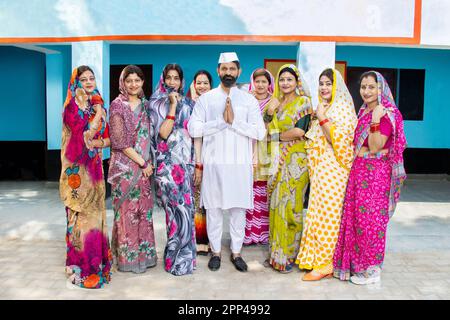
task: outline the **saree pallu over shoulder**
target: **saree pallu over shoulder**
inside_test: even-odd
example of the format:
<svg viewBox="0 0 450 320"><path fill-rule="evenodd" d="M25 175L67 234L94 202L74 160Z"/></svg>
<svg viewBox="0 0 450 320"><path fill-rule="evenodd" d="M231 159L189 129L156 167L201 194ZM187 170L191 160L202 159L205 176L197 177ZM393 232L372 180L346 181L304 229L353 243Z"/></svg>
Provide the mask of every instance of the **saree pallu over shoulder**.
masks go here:
<svg viewBox="0 0 450 320"><path fill-rule="evenodd" d="M284 142L276 140L280 134L294 127L296 122L303 117L308 115L312 112L309 97L299 97L290 104L286 106L283 113L273 119L269 127L272 138L270 149L272 158L275 164L274 173L269 179L268 183L269 207L270 212L269 219L270 224L269 233L270 256L269 261L273 268L280 271L284 270L295 261L300 243L303 225L303 208L304 196L309 180L307 166L307 157L305 147L305 141L299 140Z"/></svg>
<svg viewBox="0 0 450 320"><path fill-rule="evenodd" d="M61 157L62 169L60 180L60 196L66 207L67 228L66 233L67 254L66 259L66 270L72 283L84 288L100 288L110 281L112 256L109 246L108 231L106 225L105 192L105 186L102 163L102 154L100 148L87 149L84 140L84 133L91 128L95 113L93 106L98 105L103 106L103 101L97 89L93 91L89 97L83 89L77 76L77 68L72 73L67 96L64 106ZM104 113L92 139L109 138L109 129Z"/></svg>
<svg viewBox="0 0 450 320"><path fill-rule="evenodd" d="M146 162L150 158L150 120L147 113L145 97L141 97L141 102L133 112L122 94L112 103L110 120L111 128L111 139L112 151L108 181L112 184L112 201L114 213L114 223L112 235L112 250L115 257L120 271L131 271L135 273L145 272L147 268L155 266L157 261L153 224L153 197L150 179L143 176L142 171L138 164L125 155L122 150L128 148L133 148Z"/></svg>
<svg viewBox="0 0 450 320"><path fill-rule="evenodd" d="M391 178L391 182L389 200L389 216L392 217L395 211L396 205L400 197L401 188L406 178L406 173L404 168L403 153L406 148L407 143L404 131L404 124L402 115L396 105L389 87L385 79L380 73L373 71L377 76L378 90L378 103L382 105L392 125L392 142L388 152L388 157L389 163L392 169ZM370 123L366 122L362 122L364 112L368 105L363 104L358 115L360 122L356 131L354 140L355 148L355 153L354 157L357 157L365 141L369 134L370 128ZM381 154L376 155L381 158Z"/></svg>
<svg viewBox="0 0 450 320"><path fill-rule="evenodd" d="M352 144L353 134L357 119L351 96L339 72L333 69L333 80L332 99L326 115L331 122L330 136L332 141L328 142L317 119L313 120L310 130L306 133L307 141L305 146L308 156L308 166L311 184L308 209L299 252L296 262L301 269L313 269L320 273L327 274L332 273L332 264L333 254L338 235L341 214L349 172L353 161L353 148Z"/></svg>
<svg viewBox="0 0 450 320"><path fill-rule="evenodd" d="M246 210L246 219L244 243L246 245L254 243L267 244L269 235L269 212L267 191L268 169L270 165L270 159L267 148L267 134L261 141L253 141L253 161L255 166L253 172L253 188L254 208ZM275 85L274 79L272 75L268 70L264 69L270 80L267 92L267 97L262 100L258 100L261 114L265 111L267 103L271 100ZM257 69L251 74L250 79L249 92L254 94L256 86L254 76Z"/></svg>
<svg viewBox="0 0 450 320"><path fill-rule="evenodd" d="M61 154L61 158L62 170L60 178L60 195L62 200L65 205L75 211L79 212L100 211L105 210L104 200L105 190L105 184L103 178L102 156L101 149L95 148L89 151L85 146L83 134L89 128L93 115L85 112L79 108L73 97L64 109ZM109 137L109 127L103 117L94 139Z"/></svg>
<svg viewBox="0 0 450 320"><path fill-rule="evenodd" d="M404 133L402 116L395 104L392 95L385 79L377 72L373 72L377 75L378 91L378 102L385 109L392 126L392 141L387 154L378 153L374 154L366 153L361 157L359 155L364 142L369 134L372 117L370 113L365 113L366 105L361 106L354 142L356 146L355 159L351 172L346 194L344 209L338 242L333 260L334 268L334 276L342 280L347 280L354 274L367 276L373 273L381 271L385 255L386 232L388 223L394 212L400 193L400 188L406 176L403 165L403 152L406 146L406 141Z"/></svg>
<svg viewBox="0 0 450 320"><path fill-rule="evenodd" d="M268 169L270 166L270 159L268 156L268 145L267 134L262 140L258 141L254 141L253 148L254 146L254 160L256 160L256 166L254 170L254 180L256 181L263 182L261 181L267 182L268 178ZM268 74L270 79L270 83L268 87L268 96L263 100L259 100L259 105L262 116L266 110L268 104L272 98L275 86L275 81L273 76L268 70L264 69ZM249 92L251 93L255 91L256 85L254 77L256 69L252 74L250 78ZM267 208L267 203L263 205ZM256 191L256 187L253 189ZM266 187L263 188L267 189Z"/></svg>
<svg viewBox="0 0 450 320"><path fill-rule="evenodd" d="M310 97L303 95L298 95L293 101L285 105L273 118L268 127L270 137L269 152L272 165L268 182L269 207L270 211L269 219L270 223L269 234L269 263L276 270L283 271L292 267L298 252L303 226L303 206L304 196L309 180L307 166L307 159L304 140L280 141L281 134L295 127L297 122L304 117L309 117L312 112ZM301 78L299 71L294 65L286 65L281 67L279 72L285 67L289 67ZM278 86L278 73L274 96L278 99L281 95ZM297 91L304 93L304 83L299 81Z"/></svg>
<svg viewBox="0 0 450 320"><path fill-rule="evenodd" d="M156 194L159 206L163 208L166 214L166 222L167 242L164 253L164 267L166 271L174 275L192 274L196 266L196 250L194 216L193 178L194 170L194 143L187 130L187 126L194 104L191 99L184 97L177 104L174 123L172 131L166 139L161 138L159 134L161 125L164 121L169 110L168 88L164 85L164 79L161 77L157 90L150 99L149 110L151 121L151 148L154 161L155 171L154 175Z"/></svg>
<svg viewBox="0 0 450 320"><path fill-rule="evenodd" d="M144 98L141 99L141 104L136 108L135 112L131 111L130 106L118 98L111 103L110 112L111 140L111 147L112 151L110 163L110 167L108 177L108 182L112 184L116 180L120 181L127 172L132 172L133 175L142 174L138 164L136 163L123 153L123 149L132 148L146 161L150 159L150 137L151 131L150 118L148 112L148 101Z"/></svg>
<svg viewBox="0 0 450 320"><path fill-rule="evenodd" d="M392 169L389 202L389 217L391 218L395 211L397 203L399 200L402 186L407 177L403 161L403 153L407 144L404 132L404 127L403 118L398 108L388 107L387 113L393 127L393 142L389 152L389 159Z"/></svg>
<svg viewBox="0 0 450 320"><path fill-rule="evenodd" d="M274 179L284 164L290 149L297 145L297 147L301 144L303 150L305 143L304 141L295 140L286 142L280 142L280 134L295 127L295 124L303 117L311 115L313 111L309 97L303 96L299 96L284 107L283 112L273 118L268 127L268 133L271 141L268 144L268 153L270 156L269 167L264 167L265 171L270 177L268 180L268 191L269 197L273 190L276 179Z"/></svg>
<svg viewBox="0 0 450 320"><path fill-rule="evenodd" d="M351 167L354 158L353 143L354 132L357 122L357 118L354 107L352 98L339 72L333 71L334 76L332 92L332 101L330 101L330 106L325 115L331 122L330 134L332 142L331 145L335 158L342 167L349 171ZM308 152L315 152L319 156L324 153L329 145L317 119L314 119L310 129L306 134L307 142L305 147L308 149Z"/></svg>

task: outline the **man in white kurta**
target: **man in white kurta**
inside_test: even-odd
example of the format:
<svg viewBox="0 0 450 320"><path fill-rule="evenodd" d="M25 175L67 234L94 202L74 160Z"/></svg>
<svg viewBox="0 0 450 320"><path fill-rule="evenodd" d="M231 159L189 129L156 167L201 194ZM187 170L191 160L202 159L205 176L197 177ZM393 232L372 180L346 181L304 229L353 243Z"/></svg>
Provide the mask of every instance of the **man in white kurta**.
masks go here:
<svg viewBox="0 0 450 320"><path fill-rule="evenodd" d="M253 178L252 155L252 140L263 140L266 131L257 100L252 95L237 88L235 82L241 71L235 53L224 53L220 57L218 72L222 82L218 87L202 95L194 107L188 126L189 133L194 138L203 137L201 158L203 166L203 173L201 189L201 202L207 212L207 231L213 255L208 266L214 271L220 268L220 261L223 215L226 211L230 214L231 260L238 271L247 271L247 266L240 255L245 233L246 209L253 209ZM232 115L230 119L224 116L228 97L230 111ZM234 82L229 78L234 78Z"/></svg>

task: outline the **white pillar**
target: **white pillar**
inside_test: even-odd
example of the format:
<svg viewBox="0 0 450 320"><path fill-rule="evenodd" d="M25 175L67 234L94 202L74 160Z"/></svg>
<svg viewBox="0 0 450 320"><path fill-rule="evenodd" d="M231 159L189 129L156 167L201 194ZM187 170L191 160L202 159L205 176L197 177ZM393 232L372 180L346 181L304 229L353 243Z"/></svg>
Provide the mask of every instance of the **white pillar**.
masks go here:
<svg viewBox="0 0 450 320"><path fill-rule="evenodd" d="M106 109L109 109L109 101L110 61L110 44L103 41L85 41L83 42L76 42L72 43L72 69L73 69L81 65L87 65L93 69L96 79L97 87L104 100ZM110 156L110 151L107 147L103 152L103 158L107 160Z"/></svg>
<svg viewBox="0 0 450 320"><path fill-rule="evenodd" d="M301 42L298 49L297 56L297 62L299 69L308 85L311 91L313 107L315 109L318 103L318 77L323 70L327 68L335 68L335 42Z"/></svg>

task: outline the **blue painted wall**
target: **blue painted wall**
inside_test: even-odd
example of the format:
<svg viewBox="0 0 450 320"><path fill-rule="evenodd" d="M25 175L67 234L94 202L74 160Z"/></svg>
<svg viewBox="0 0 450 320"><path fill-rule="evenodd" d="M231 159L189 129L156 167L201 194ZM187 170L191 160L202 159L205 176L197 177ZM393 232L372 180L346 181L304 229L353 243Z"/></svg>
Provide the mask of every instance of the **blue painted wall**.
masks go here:
<svg viewBox="0 0 450 320"><path fill-rule="evenodd" d="M71 75L71 53L70 46L56 46L48 48L58 53L47 54L46 61L46 69L47 93L46 97L47 119L47 146L48 150L60 150L62 129L62 123L63 101L65 100L68 83Z"/></svg>
<svg viewBox="0 0 450 320"><path fill-rule="evenodd" d="M450 83L450 78L446 74L450 69L450 51L444 50L377 47L340 46L336 47L336 60L347 61L348 66L398 68L414 68L426 70L425 81L424 121L405 121L405 129L409 147L418 148L450 148L450 132L446 126L439 125L444 118L447 122L450 118L450 104L446 96ZM45 54L8 46L0 46L0 94L2 98L0 102L0 141L46 141ZM156 83L165 64L172 62L180 63L184 70L187 86L190 82L195 72L201 68L207 69L213 74L215 87L219 84L216 70L219 53L225 51L237 51L243 70L239 82L248 82L252 70L263 65L265 59L296 59L297 46L239 45L123 45L115 44L110 46L110 64L153 64L153 88ZM71 72L71 46L46 46L47 48L61 52L63 80L61 84L63 96L58 103L62 106ZM59 149L58 137L49 149ZM48 123L49 129L56 124L56 120Z"/></svg>
<svg viewBox="0 0 450 320"><path fill-rule="evenodd" d="M248 45L111 45L110 52L111 55L110 60L110 64L153 64L153 88L155 87L166 64L176 62L182 66L186 81L186 87L189 86L196 71L200 69L206 69L212 74L214 87L219 84L219 79L216 72L218 59L221 52L236 51L241 63L242 73L237 82L249 82L250 76L253 70L264 65L264 59L296 59L298 46L294 45L288 46Z"/></svg>
<svg viewBox="0 0 450 320"><path fill-rule="evenodd" d="M46 141L45 96L45 54L43 53L7 46L0 46L0 115L0 141Z"/></svg>
<svg viewBox="0 0 450 320"><path fill-rule="evenodd" d="M263 66L265 59L296 59L297 46L281 46L211 45L110 45L110 64L153 64L153 88L156 86L163 68L167 63L178 62L183 68L187 87L189 86L196 71L202 68L209 70L213 76L214 86L220 84L216 73L217 63L220 52L229 51L237 51L243 70L238 82L248 82L252 71L257 68ZM62 100L52 104L53 106L48 112L54 113L48 116L47 130L49 134L48 149L55 150L60 148L61 134L61 119L62 105L66 95L67 87L71 74L71 46L54 46L48 45L43 47L60 52L62 56L62 70L57 70L53 68L48 68L47 72L63 72L62 93ZM101 92L104 97L106 92Z"/></svg>
<svg viewBox="0 0 450 320"><path fill-rule="evenodd" d="M425 69L425 79L424 114L423 121L405 121L405 129L408 145L408 147L417 148L450 148L450 132L449 127L446 123L450 120L450 103L448 98L448 94L450 86L450 50L397 48L379 47L338 46L336 49L336 60L340 60L347 61L348 66L359 67L371 67Z"/></svg>

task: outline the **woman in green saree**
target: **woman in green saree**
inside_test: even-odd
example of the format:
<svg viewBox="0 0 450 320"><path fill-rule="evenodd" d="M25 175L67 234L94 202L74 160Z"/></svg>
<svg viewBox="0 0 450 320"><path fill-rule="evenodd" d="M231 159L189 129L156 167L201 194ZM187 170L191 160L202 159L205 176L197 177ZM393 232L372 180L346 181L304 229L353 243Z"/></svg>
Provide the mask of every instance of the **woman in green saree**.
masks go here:
<svg viewBox="0 0 450 320"><path fill-rule="evenodd" d="M304 196L309 180L307 168L307 158L305 148L305 133L308 129L312 109L308 91L297 67L291 63L282 66L278 72L273 97L267 107L263 117L268 129L269 139L268 153L270 158L268 189L270 217L269 236L269 245L270 249L269 258L265 261L265 265L283 273L291 272L298 252L302 232L303 208Z"/></svg>

